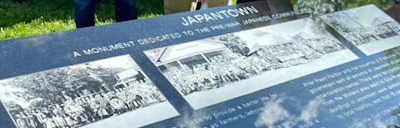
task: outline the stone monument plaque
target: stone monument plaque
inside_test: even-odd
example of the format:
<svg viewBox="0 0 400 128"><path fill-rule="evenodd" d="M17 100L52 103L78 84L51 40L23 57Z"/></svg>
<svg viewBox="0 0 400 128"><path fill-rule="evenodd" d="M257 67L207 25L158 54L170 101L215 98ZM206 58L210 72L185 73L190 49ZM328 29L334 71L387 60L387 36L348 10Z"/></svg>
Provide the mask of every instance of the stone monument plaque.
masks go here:
<svg viewBox="0 0 400 128"><path fill-rule="evenodd" d="M154 127L179 128L211 128L226 127L255 128L259 127L282 128L343 128L400 127L400 121L400 39L400 25L374 5L369 5L318 16L308 17L293 10L292 5L274 0L273 3L262 1L176 14L155 18L127 22L31 37L0 41L0 128L12 127L23 128L110 128Z"/></svg>

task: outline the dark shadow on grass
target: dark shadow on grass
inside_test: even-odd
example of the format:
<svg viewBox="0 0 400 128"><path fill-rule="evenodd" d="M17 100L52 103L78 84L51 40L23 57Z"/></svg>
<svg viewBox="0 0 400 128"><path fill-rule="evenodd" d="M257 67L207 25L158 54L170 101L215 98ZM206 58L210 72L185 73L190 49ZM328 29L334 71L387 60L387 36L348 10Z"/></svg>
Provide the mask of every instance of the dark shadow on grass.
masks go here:
<svg viewBox="0 0 400 128"><path fill-rule="evenodd" d="M73 0L28 0L23 3L15 3L10 0L0 0L0 27L9 27L21 23L28 23L36 19L42 18L42 20L46 21L65 20L65 21L69 20L74 19L74 7ZM137 0L137 7L140 12L140 17L153 14L158 15L163 15L163 0ZM114 0L102 0L97 4L96 11L97 20L101 22L104 21L114 20Z"/></svg>

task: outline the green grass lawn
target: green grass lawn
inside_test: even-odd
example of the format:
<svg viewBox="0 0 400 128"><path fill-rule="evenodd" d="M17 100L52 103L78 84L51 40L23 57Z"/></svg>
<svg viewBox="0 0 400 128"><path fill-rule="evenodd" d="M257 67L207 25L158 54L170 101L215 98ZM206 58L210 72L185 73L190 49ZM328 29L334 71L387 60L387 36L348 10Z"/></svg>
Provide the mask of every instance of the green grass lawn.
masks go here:
<svg viewBox="0 0 400 128"><path fill-rule="evenodd" d="M27 0L27 2L21 3L15 3L10 0L0 0L0 40L4 40L9 39L36 35L62 31L71 30L75 29L74 14L74 7L73 0ZM163 0L137 0L137 7L140 13L139 19L154 17L164 15L163 4ZM96 25L102 25L114 23L114 8L113 4L114 0L101 0L96 7ZM231 1L236 2L236 0Z"/></svg>
<svg viewBox="0 0 400 128"><path fill-rule="evenodd" d="M29 0L21 4L12 2L12 0L0 0L0 40L36 35L69 30L75 29L74 14L74 7L73 0ZM165 15L163 13L163 0L137 0L137 6L140 12L140 18L147 18ZM101 25L114 23L114 11L113 0L101 0L97 6L96 15L96 25ZM386 9L391 6L393 2L386 0L343 0L348 1L346 5L350 8L367 4L375 4L384 9ZM297 2L297 0L292 0L293 4ZM235 3L236 3L236 0L231 0Z"/></svg>
<svg viewBox="0 0 400 128"><path fill-rule="evenodd" d="M0 0L0 40L29 36L48 33L52 32L56 32L70 30L75 29L74 14L74 9L73 0L29 0L21 4L12 2L12 0ZM159 16L163 15L163 0L138 0L138 8L140 12L140 18L145 18ZM97 5L96 16L96 25L100 25L109 24L114 22L114 11L113 0L103 0Z"/></svg>

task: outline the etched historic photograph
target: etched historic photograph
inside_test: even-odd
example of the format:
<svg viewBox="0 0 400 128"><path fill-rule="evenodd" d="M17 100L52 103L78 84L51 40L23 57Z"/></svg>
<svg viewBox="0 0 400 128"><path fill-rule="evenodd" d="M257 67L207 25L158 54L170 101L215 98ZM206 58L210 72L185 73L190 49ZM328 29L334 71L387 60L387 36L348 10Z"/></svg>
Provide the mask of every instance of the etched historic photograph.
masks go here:
<svg viewBox="0 0 400 128"><path fill-rule="evenodd" d="M64 67L11 78L0 81L0 99L17 127L22 128L74 128L78 127L93 128L105 128L114 127L123 128L140 127L179 115L178 113L155 86L140 69L129 55L124 55L116 57Z"/></svg>
<svg viewBox="0 0 400 128"><path fill-rule="evenodd" d="M399 46L400 46L400 24L394 20L389 16L374 5L365 6L353 9L337 12L321 16L320 18L326 23L328 24L337 31L345 38L351 43L358 48L363 52L368 55L374 54L380 52Z"/></svg>
<svg viewBox="0 0 400 128"><path fill-rule="evenodd" d="M349 50L342 46L340 42L312 20L307 18L270 26L239 32L219 36L175 45L143 51L153 62L164 75L189 103L194 109L198 109L222 102L230 99L260 90L291 80L354 60L358 58Z"/></svg>

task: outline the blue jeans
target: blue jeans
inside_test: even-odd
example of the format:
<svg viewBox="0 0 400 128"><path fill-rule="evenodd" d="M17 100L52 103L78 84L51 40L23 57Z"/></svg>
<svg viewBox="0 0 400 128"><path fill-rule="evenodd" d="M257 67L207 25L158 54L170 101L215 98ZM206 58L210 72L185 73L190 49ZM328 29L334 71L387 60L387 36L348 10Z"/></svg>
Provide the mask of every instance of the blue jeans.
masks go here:
<svg viewBox="0 0 400 128"><path fill-rule="evenodd" d="M97 1L98 0L74 0L75 8L75 17L76 27L79 28L93 26L95 25L94 17L95 13L95 5ZM116 21L119 22L124 21L137 19L138 15L138 12L135 6L136 4L136 0L115 0L115 11Z"/></svg>

